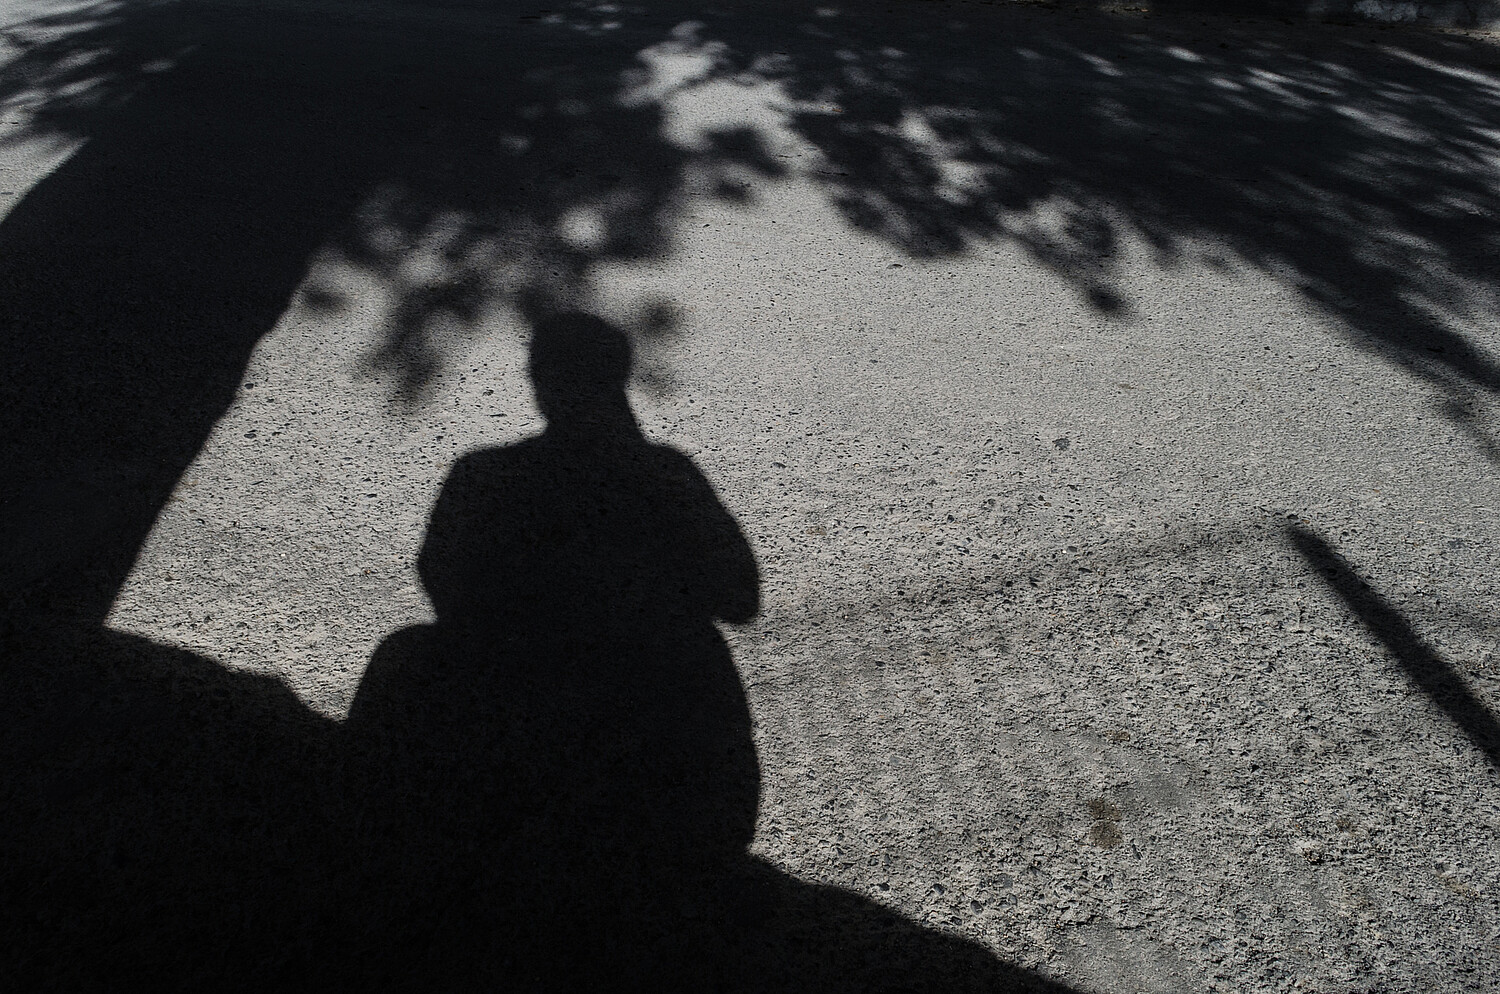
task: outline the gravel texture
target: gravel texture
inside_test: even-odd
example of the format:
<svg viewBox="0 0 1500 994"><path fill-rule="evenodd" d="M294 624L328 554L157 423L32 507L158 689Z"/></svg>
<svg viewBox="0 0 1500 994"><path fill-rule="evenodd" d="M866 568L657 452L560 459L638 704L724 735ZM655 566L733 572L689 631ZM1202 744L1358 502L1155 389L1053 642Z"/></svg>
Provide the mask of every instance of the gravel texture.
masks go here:
<svg viewBox="0 0 1500 994"><path fill-rule="evenodd" d="M800 923L769 939L738 985L756 990L815 985L784 933L818 949L849 942L850 988L1058 987L1118 991L1483 991L1500 985L1500 56L1485 37L1231 19L905 1L845 8L582 5L551 10L333 5L266 16L236 6L5 7L0 283L10 304L4 633L18 675L5 691L7 962L35 983L98 982L125 968L173 985L224 980L174 943L323 934L434 962L445 928L389 909L466 864L445 852L483 844L462 812L436 824L405 794L439 780L436 748L398 734L361 767L350 716L372 658L458 637L419 563L440 492L456 466L549 466L527 348L543 315L586 310L623 331L635 350L626 396L645 441L685 457L752 555L760 609L661 608L650 638L700 640L707 670L732 659L758 759L758 801L733 873L761 874ZM605 929L652 922L638 948L687 959L705 913L652 904L651 885L533 812L507 843L541 889L608 880L580 902ZM495 596L551 604L511 631L593 630L585 600L527 593L564 588L544 530ZM229 963L280 984L350 978L311 940ZM605 783L550 755L590 746L537 731L515 781ZM263 879L306 875L291 899L315 924L263 926L280 893ZM567 895L542 899L531 939L551 951ZM515 506L568 507L591 484L525 491ZM580 938L579 959L664 970ZM79 69L67 39L122 55ZM646 866L672 866L673 841L640 843ZM383 888L347 889L349 874L399 871ZM661 973L656 986L707 985L692 972ZM597 593L598 614L624 611L624 594ZM643 904L593 910L635 886ZM184 55L153 38L208 38Z"/></svg>

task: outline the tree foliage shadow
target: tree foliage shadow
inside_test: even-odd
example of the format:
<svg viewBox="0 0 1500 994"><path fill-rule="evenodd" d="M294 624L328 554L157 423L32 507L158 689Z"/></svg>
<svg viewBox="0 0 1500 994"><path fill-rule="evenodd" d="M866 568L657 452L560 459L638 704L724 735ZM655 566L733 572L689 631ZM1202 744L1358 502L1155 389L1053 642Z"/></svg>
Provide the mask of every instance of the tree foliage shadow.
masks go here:
<svg viewBox="0 0 1500 994"><path fill-rule="evenodd" d="M853 222L921 254L949 252L987 238L1016 241L1109 311L1130 307L1113 261L1128 238L1144 241L1165 265L1193 255L1271 273L1341 320L1357 343L1409 362L1436 381L1493 392L1500 383L1492 343L1473 344L1454 328L1455 319L1485 319L1500 301L1495 274L1499 185L1494 163L1497 80L1465 68L1463 61L1497 62L1485 45L1409 34L1386 50L1354 32L1263 25L1211 34L1169 20L1115 24L1058 16L1022 30L969 30L957 20L901 40L887 25L857 21L809 33L809 43L776 69L789 91L810 101L794 122L838 168L828 186ZM836 59L818 57L829 42L837 46Z"/></svg>
<svg viewBox="0 0 1500 994"><path fill-rule="evenodd" d="M208 661L105 630L53 632L23 648L0 712L5 757L0 970L27 989L463 989L717 991L1056 991L1067 989L844 891L801 883L748 854L759 798L759 772L745 694L716 621L746 622L759 610L758 569L744 535L690 459L641 435L625 397L630 340L602 320L574 314L544 320L533 339L531 371L548 428L535 438L464 457L443 486L418 563L437 621L392 634L376 652L345 723L316 717L274 680L228 672Z"/></svg>
<svg viewBox="0 0 1500 994"><path fill-rule="evenodd" d="M1160 13L1236 17L1275 18L1284 22L1309 21L1355 25L1363 24L1390 25L1419 23L1444 26L1475 27L1494 23L1496 7L1490 0L1410 0L1406 2L1369 2L1365 0L1153 0L1149 10Z"/></svg>
<svg viewBox="0 0 1500 994"><path fill-rule="evenodd" d="M398 8L362 19L350 9L259 12L243 8L126 2L40 22L11 35L22 51L5 73L4 96L37 103L30 136L57 134L83 139L84 145L23 198L0 224L0 287L6 300L3 437L6 559L0 584L12 596L27 590L31 606L101 620L163 501L237 392L250 351L292 302L317 253L334 254L386 281L395 299L371 366L394 377L398 394L416 397L439 363L431 330L444 321L471 322L496 299L543 310L576 297L591 262L657 252L688 160L685 152L659 139L659 107L622 108L613 99L622 52L577 50L575 39L518 35L514 19L434 23ZM718 156L764 172L776 168L747 135L721 134L697 158L710 170ZM581 205L600 232L584 246L558 233ZM343 306L336 288L309 285L304 300L315 311Z"/></svg>

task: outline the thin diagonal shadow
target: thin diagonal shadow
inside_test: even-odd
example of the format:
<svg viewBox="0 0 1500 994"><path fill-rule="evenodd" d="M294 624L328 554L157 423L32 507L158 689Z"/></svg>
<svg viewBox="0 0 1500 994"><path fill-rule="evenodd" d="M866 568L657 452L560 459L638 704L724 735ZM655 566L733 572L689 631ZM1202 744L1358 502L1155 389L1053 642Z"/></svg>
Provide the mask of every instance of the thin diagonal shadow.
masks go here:
<svg viewBox="0 0 1500 994"><path fill-rule="evenodd" d="M1409 622L1354 570L1350 564L1320 537L1310 530L1294 525L1287 529L1289 540L1361 620L1387 647L1413 683L1446 713L1487 757L1491 764L1500 766L1500 721L1470 690L1452 666L1421 638Z"/></svg>

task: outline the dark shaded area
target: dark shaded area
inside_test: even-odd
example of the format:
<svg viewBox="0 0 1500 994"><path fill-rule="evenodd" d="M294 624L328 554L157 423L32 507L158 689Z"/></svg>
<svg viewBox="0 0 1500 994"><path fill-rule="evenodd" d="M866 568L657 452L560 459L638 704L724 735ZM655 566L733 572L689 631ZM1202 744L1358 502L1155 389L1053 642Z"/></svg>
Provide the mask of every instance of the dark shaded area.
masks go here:
<svg viewBox="0 0 1500 994"><path fill-rule="evenodd" d="M850 223L917 257L961 252L983 239L1015 242L1108 313L1132 312L1114 259L1133 238L1167 267L1193 256L1275 275L1342 322L1355 346L1374 349L1448 392L1454 418L1478 432L1471 408L1500 386L1500 366L1461 329L1499 304L1496 87L1455 63L1495 63L1482 43L1412 36L1383 51L1358 34L1229 27L1212 42L1173 26L1046 11L983 11L951 5L570 5L549 13L506 2L320 4L306 9L125 1L9 27L0 99L33 112L6 140L64 138L83 145L0 220L0 649L0 843L5 972L36 986L289 986L498 978L570 986L618 969L628 987L668 960L682 985L808 989L945 989L1031 983L969 945L931 935L850 896L797 884L746 858L755 776L738 685L711 619L745 617L755 600L738 533L687 460L633 438L621 412L594 412L586 430L467 460L446 490L422 564L441 622L393 637L375 661L347 729L310 715L281 685L102 629L110 605L171 489L236 395L250 350L293 304L324 314L349 303L318 280L320 252L379 277L397 299L370 367L413 404L445 358L434 327L475 324L497 302L540 316L584 300L598 264L665 256L683 203L707 190L740 202L794 170L814 175ZM772 154L754 128L732 125L681 145L663 137L665 96L718 81L782 85L789 124L819 155L793 164ZM656 79L641 53L653 45L700 68L679 81ZM643 521L686 532L669 557L643 544ZM441 263L418 276L405 263L420 249ZM582 209L594 234L567 234Z"/></svg>
<svg viewBox="0 0 1500 994"><path fill-rule="evenodd" d="M192 656L109 633L25 647L1 716L7 757L2 972L25 989L221 988L761 991L1060 991L1064 988L998 962L979 946L923 929L853 894L801 883L747 855L756 819L759 775L745 694L715 619L743 623L758 611L758 571L744 536L690 459L642 437L623 393L631 350L624 334L596 319L574 314L544 321L533 342L531 370L548 428L537 438L467 456L440 493L418 564L438 621L392 635L378 650L341 728L312 715L273 681L229 674Z"/></svg>
<svg viewBox="0 0 1500 994"><path fill-rule="evenodd" d="M1366 23L1387 24L1414 23L1463 27L1486 26L1494 23L1500 10L1492 0L1152 0L1147 6L1152 13L1213 15L1235 17L1271 17L1295 21L1310 20L1352 24Z"/></svg>
<svg viewBox="0 0 1500 994"><path fill-rule="evenodd" d="M1354 570L1345 559L1314 532L1296 525L1288 527L1288 535L1293 545L1353 611L1363 624L1383 643L1415 686L1441 708L1493 765L1500 766L1500 721L1470 690L1460 675L1417 633L1408 621Z"/></svg>

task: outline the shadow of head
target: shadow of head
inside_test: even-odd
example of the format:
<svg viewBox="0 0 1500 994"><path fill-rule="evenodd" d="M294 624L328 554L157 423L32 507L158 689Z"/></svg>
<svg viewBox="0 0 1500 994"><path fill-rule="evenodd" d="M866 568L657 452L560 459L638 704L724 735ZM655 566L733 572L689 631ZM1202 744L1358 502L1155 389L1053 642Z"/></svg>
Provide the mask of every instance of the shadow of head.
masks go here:
<svg viewBox="0 0 1500 994"><path fill-rule="evenodd" d="M612 422L629 416L625 389L632 367L632 346L626 333L596 316L574 312L548 317L538 324L530 344L529 373L533 383L537 404L550 426L563 429L576 422Z"/></svg>

